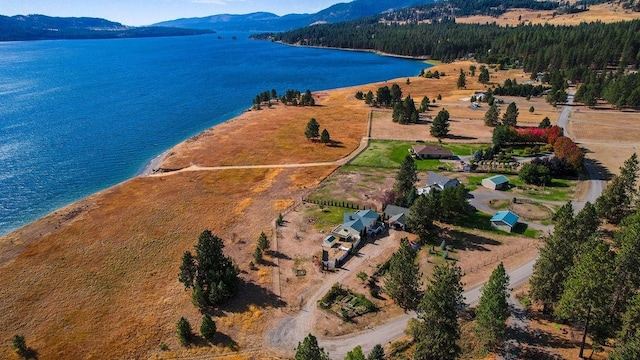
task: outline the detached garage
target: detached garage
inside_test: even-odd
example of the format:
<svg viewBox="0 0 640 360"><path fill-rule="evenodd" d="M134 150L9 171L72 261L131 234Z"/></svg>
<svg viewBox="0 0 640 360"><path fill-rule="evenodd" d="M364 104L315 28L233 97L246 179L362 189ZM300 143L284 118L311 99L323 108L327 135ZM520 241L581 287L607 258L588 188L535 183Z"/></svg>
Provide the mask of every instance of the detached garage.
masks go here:
<svg viewBox="0 0 640 360"><path fill-rule="evenodd" d="M510 233L517 224L519 219L518 215L510 211L498 211L490 220L492 226L496 228Z"/></svg>
<svg viewBox="0 0 640 360"><path fill-rule="evenodd" d="M483 179L481 183L485 187L494 190L502 190L507 189L509 185L509 181L508 178L503 175L497 175L487 178Z"/></svg>

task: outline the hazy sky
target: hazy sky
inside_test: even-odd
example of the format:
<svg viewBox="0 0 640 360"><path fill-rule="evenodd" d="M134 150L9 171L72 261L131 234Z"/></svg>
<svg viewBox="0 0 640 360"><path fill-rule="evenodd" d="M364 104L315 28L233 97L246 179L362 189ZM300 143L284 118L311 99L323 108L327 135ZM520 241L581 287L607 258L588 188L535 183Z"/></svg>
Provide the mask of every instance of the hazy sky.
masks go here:
<svg viewBox="0 0 640 360"><path fill-rule="evenodd" d="M40 14L52 16L73 17L99 17L129 25L146 25L157 22L185 17L200 17L218 14L244 14L259 11L266 11L281 15L296 13L314 13L339 2L351 2L352 0L211 0L0 0L0 14L11 16L21 14Z"/></svg>

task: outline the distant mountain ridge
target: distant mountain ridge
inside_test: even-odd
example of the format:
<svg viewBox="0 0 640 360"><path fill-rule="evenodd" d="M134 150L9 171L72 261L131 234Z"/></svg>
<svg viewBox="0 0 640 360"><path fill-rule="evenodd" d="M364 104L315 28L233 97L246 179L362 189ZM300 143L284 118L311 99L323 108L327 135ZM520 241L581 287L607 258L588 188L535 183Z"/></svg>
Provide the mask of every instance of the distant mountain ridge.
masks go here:
<svg viewBox="0 0 640 360"><path fill-rule="evenodd" d="M73 18L52 17L41 15L19 15L10 17L0 15L0 41L50 40L61 39L97 39L172 36L180 36L212 33L212 30L157 27L132 27L99 18L91 18L87 17Z"/></svg>
<svg viewBox="0 0 640 360"><path fill-rule="evenodd" d="M352 20L374 15L393 9L398 9L412 5L433 3L433 0L356 0L349 3L339 3L314 14L292 14L281 16L266 12L258 12L242 15L223 14L197 18L184 18L152 24L156 26L167 26L184 28L205 29L220 31L284 31L320 23L334 23Z"/></svg>

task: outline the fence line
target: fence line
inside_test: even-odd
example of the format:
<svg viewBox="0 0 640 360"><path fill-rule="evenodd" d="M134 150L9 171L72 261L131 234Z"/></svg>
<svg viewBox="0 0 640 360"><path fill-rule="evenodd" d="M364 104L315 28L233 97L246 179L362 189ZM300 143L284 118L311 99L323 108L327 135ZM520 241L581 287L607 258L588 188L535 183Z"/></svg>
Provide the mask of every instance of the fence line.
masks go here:
<svg viewBox="0 0 640 360"><path fill-rule="evenodd" d="M500 253L492 256L482 262L482 264L469 267L469 268L462 267L463 273L464 275L468 274L473 273L487 266L495 263L506 258L515 254L523 251L532 247L537 248L537 244L530 242L526 243L522 245Z"/></svg>

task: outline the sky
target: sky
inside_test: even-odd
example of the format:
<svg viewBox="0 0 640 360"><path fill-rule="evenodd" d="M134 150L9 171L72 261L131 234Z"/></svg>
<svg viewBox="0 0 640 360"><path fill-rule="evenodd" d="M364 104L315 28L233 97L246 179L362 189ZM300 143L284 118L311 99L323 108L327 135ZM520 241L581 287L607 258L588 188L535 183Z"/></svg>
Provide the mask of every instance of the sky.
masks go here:
<svg viewBox="0 0 640 360"><path fill-rule="evenodd" d="M186 17L201 17L219 14L245 14L260 11L265 11L281 15L296 13L315 13L339 2L349 2L353 0L0 0L0 14L10 16L17 15L38 14L63 17L97 17L134 26L147 25L162 21Z"/></svg>

